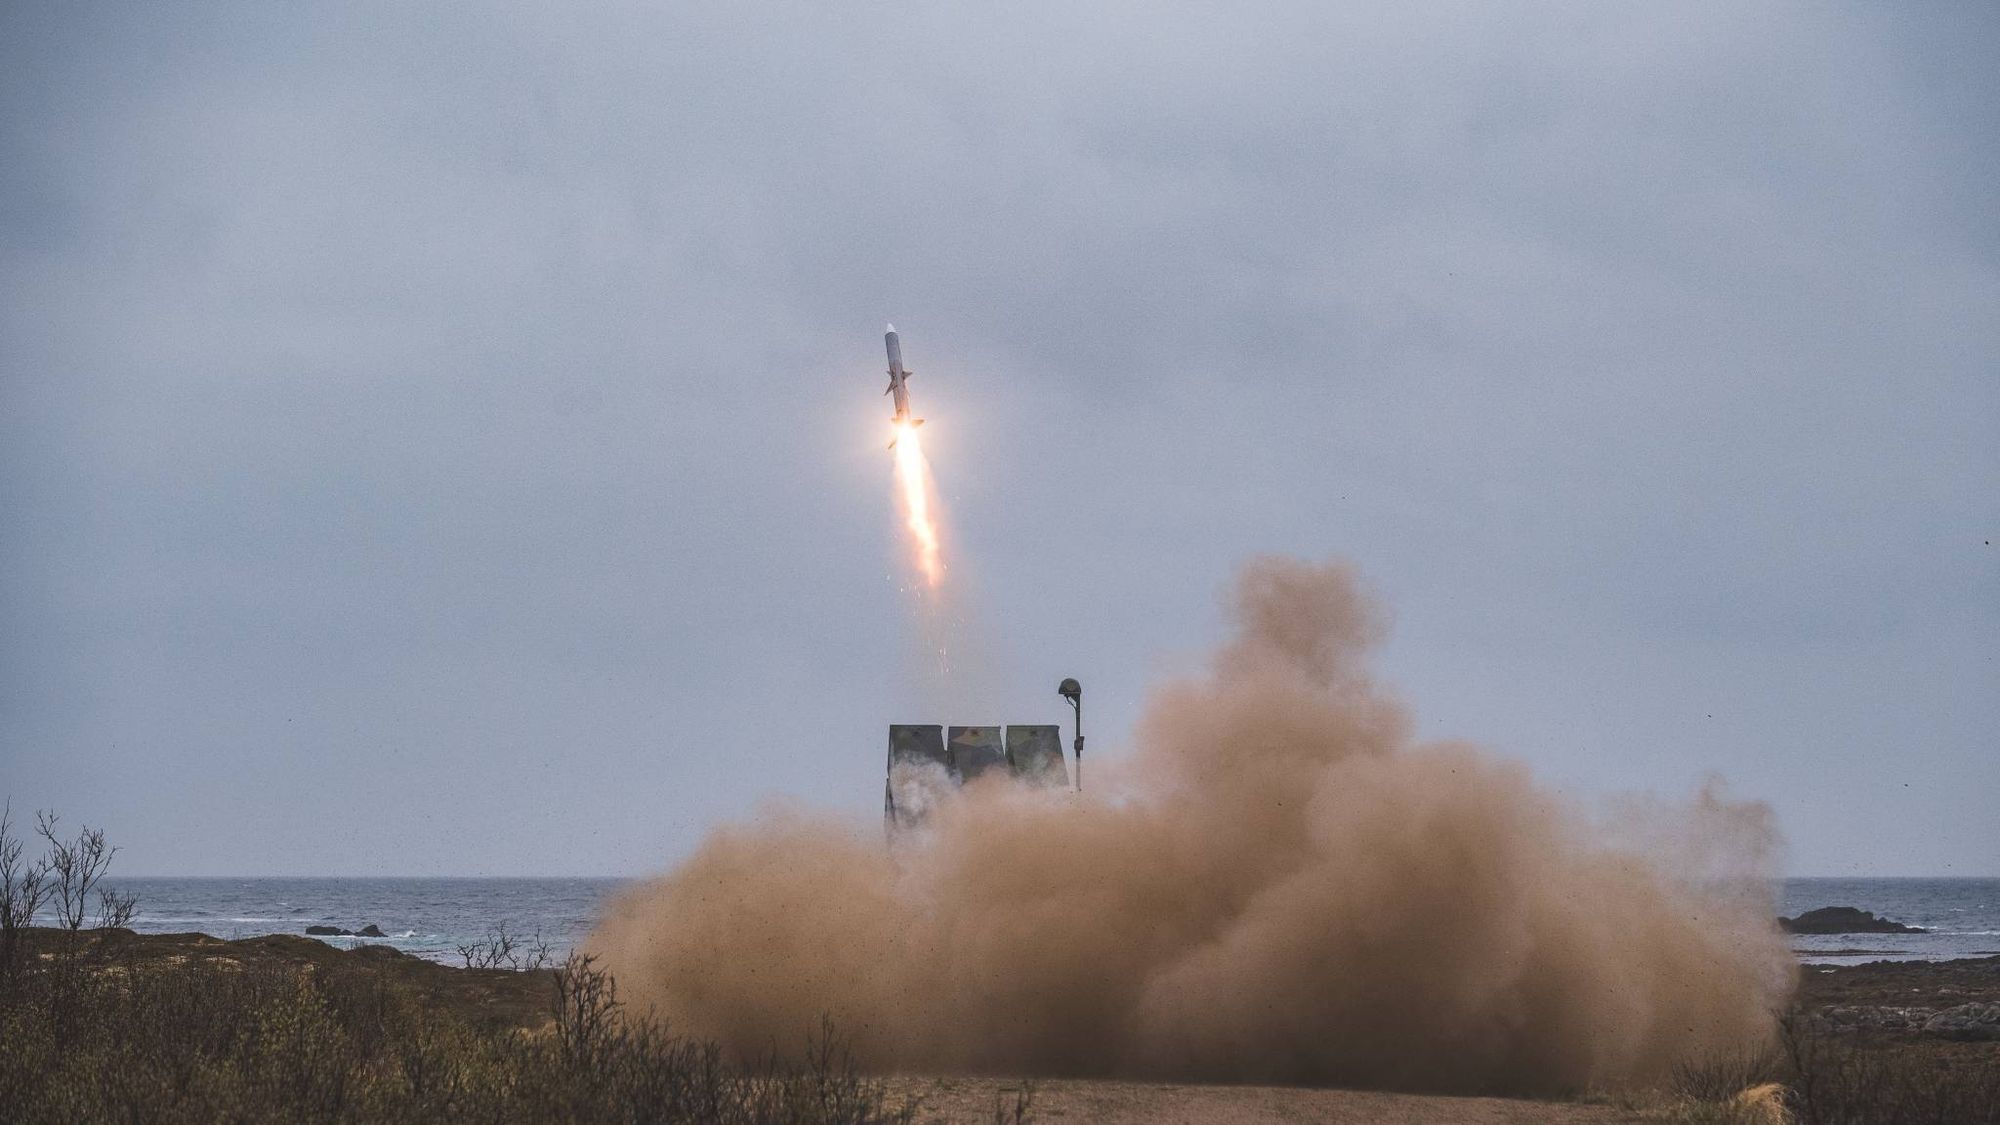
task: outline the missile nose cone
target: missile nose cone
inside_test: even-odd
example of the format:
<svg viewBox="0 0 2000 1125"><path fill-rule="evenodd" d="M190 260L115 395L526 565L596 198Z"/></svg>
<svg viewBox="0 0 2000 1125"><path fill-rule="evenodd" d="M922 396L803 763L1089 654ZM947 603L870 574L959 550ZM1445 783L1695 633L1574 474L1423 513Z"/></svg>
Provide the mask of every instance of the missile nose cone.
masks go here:
<svg viewBox="0 0 2000 1125"><path fill-rule="evenodd" d="M886 351L892 377L899 377L902 373L902 362L899 337L895 331L893 325L889 325L885 339Z"/></svg>

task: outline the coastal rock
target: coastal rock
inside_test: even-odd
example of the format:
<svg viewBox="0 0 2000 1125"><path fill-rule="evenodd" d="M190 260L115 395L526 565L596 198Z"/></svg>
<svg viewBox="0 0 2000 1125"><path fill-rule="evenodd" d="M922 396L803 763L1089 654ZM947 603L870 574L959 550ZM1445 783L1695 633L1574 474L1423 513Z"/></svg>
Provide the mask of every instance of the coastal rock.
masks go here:
<svg viewBox="0 0 2000 1125"><path fill-rule="evenodd" d="M382 938L388 936L375 924L370 924L357 931L329 925L314 924L306 926L305 933L310 936L352 936Z"/></svg>
<svg viewBox="0 0 2000 1125"><path fill-rule="evenodd" d="M1895 922L1854 907L1836 906L1807 911L1795 918L1782 917L1777 920L1784 931L1797 934L1896 933L1925 933L1929 931Z"/></svg>
<svg viewBox="0 0 2000 1125"><path fill-rule="evenodd" d="M1956 1006L1937 1013L1924 1024L1922 1029L1925 1034L1947 1039L1966 1041L2000 1041L2000 1002L1974 1003Z"/></svg>
<svg viewBox="0 0 2000 1125"><path fill-rule="evenodd" d="M1825 1029L1835 1031L1885 1030L1921 1030L1936 1013L1938 1009L1923 1007L1844 1005L1825 1007L1813 1013L1816 1024Z"/></svg>

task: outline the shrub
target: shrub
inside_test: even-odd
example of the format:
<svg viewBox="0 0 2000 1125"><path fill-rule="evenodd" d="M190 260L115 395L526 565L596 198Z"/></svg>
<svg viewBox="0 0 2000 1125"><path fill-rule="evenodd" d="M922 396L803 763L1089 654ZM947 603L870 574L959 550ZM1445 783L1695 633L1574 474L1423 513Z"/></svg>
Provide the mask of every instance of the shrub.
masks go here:
<svg viewBox="0 0 2000 1125"><path fill-rule="evenodd" d="M1782 1026L1789 1083L1795 1092L1796 1116L1805 1125L2000 1125L2000 1053L1988 1047L1856 1032L1828 1033L1805 1016L1793 1015Z"/></svg>
<svg viewBox="0 0 2000 1125"><path fill-rule="evenodd" d="M0 1104L10 1107L9 1120L22 1123L130 1119L164 1122L253 1121L695 1121L747 1125L873 1125L914 1120L914 1105L891 1105L881 1085L857 1075L837 1035L822 1026L802 1063L731 1067L715 1045L674 1035L658 1025L625 1017L609 978L587 959L573 958L554 975L553 1027L540 1035L500 1026L479 1027L366 974L243 964L229 960L119 964L96 958L31 958L0 1007Z"/></svg>
<svg viewBox="0 0 2000 1125"><path fill-rule="evenodd" d="M476 1023L359 961L335 969L223 958L144 960L126 956L133 901L99 886L116 850L93 828L65 838L50 812L36 818L47 855L29 863L7 807L0 810L0 1104L9 1123L140 1120L160 1123L230 1121L716 1122L725 1125L879 1125L912 1121L914 1104L891 1105L881 1083L860 1077L839 1037L825 1024L809 1040L804 1062L729 1066L716 1045L684 1038L621 1010L612 980L588 958L573 957L550 975L552 1027L547 1034L528 1033L497 1020ZM538 970L550 953L539 935L523 945L501 926L487 941L460 949L469 967ZM55 928L31 929L39 907L54 907Z"/></svg>

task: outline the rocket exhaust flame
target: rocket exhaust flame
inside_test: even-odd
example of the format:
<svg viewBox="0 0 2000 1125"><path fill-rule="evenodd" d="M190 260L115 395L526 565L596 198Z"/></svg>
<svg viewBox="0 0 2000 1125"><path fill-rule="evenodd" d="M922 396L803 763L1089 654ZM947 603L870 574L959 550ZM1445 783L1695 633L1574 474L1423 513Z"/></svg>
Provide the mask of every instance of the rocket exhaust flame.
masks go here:
<svg viewBox="0 0 2000 1125"><path fill-rule="evenodd" d="M907 383L913 372L903 366L899 337L891 323L884 338L888 368L889 384L883 394L893 396L894 414L892 420L894 434L888 446L896 455L896 472L906 524L914 539L917 566L930 589L940 586L943 574L937 525L931 514L932 489L929 468L917 432L924 420L913 416Z"/></svg>
<svg viewBox="0 0 2000 1125"><path fill-rule="evenodd" d="M1122 1076L1131 1078L1377 1086L1467 1094L1650 1088L1703 1059L1753 1057L1769 1046L1797 974L1788 943L1772 923L1770 810L1705 790L1693 804L1628 803L1605 825L1533 781L1527 768L1459 743L1418 742L1413 717L1369 675L1368 653L1382 639L1382 618L1345 566L1259 558L1243 568L1231 604L1234 633L1208 671L1155 688L1122 762L1099 771L1088 794L1037 790L978 780L961 791L933 771L889 778L899 797L940 795L925 832L885 850L877 824L792 808L717 830L676 870L613 901L584 948L602 957L634 1010L756 1060L827 1015L854 1034L855 1062L874 1071ZM926 589L917 614L937 643L939 685L957 694L976 684L941 640L953 634L930 479L893 330L887 337L897 487Z"/></svg>
<svg viewBox="0 0 2000 1125"><path fill-rule="evenodd" d="M894 444L897 481L906 525L913 539L916 566L923 576L928 587L934 589L940 585L944 570L937 524L931 513L931 474L916 426L907 422L898 422Z"/></svg>

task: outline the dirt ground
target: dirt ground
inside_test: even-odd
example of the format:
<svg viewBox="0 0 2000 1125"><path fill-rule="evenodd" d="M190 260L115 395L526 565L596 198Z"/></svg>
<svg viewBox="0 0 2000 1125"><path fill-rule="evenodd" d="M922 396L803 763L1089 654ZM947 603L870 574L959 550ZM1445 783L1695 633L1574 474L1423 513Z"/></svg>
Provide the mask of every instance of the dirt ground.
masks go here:
<svg viewBox="0 0 2000 1125"><path fill-rule="evenodd" d="M1173 1084L1107 1080L1046 1079L1035 1081L1027 1119L1046 1123L1077 1122L1242 1125L1299 1122L1470 1125L1605 1123L1659 1120L1610 1104L1435 1096L1294 1087ZM1919 1032L1928 1013L1963 1003L2000 1000L2000 956L1934 963L1875 963L1835 968L1803 966L1797 1008L1823 1026L1836 1027L1832 1037L1877 1051L1911 1055L1930 1068L1989 1064L2000 1044L1947 1042ZM116 934L133 961L172 965L196 960L309 965L318 973L367 974L474 1020L532 1029L546 1025L553 985L548 971L465 970L426 962L380 946L345 952L308 937L280 935L229 942L197 934L141 936ZM1024 1084L1020 1078L898 1077L890 1079L894 1092L921 1100L921 1121L1008 1122Z"/></svg>
<svg viewBox="0 0 2000 1125"><path fill-rule="evenodd" d="M2000 956L1947 961L1877 962L1838 967L1806 965L1801 970L1800 1006L1809 1011L1828 1006L1855 1005L1889 1007L1904 1005L1943 1008L1965 1003L2000 1001Z"/></svg>
<svg viewBox="0 0 2000 1125"><path fill-rule="evenodd" d="M1307 1122L1401 1125L1480 1125L1658 1122L1658 1117L1611 1105L1488 1098L1445 1097L1294 1087L1194 1085L1054 1079L1035 1082L1030 1117L1044 1123L1077 1122L1242 1125ZM1874 963L1841 967L1803 966L1797 1004L1808 1014L1830 1010L1940 1008L1971 1001L2000 1000L2000 957L1932 963ZM1020 1080L965 1078L895 1078L896 1092L918 1096L924 1105L923 1120L995 1122L996 1107L1010 1114L1023 1085ZM1907 1030L1882 1029L1864 1037L1872 1048L1921 1054L1929 1065L1948 1065L1995 1052L1993 1044L1948 1043Z"/></svg>
<svg viewBox="0 0 2000 1125"><path fill-rule="evenodd" d="M1337 1125L1591 1125L1645 1121L1639 1114L1609 1106L1490 1098L1447 1097L1292 1087L1160 1084L1104 1080L1046 1080L1035 1083L1028 1118L1041 1123L1110 1123L1114 1125L1267 1125L1310 1122ZM960 1122L1009 1121L1022 1087L1020 1080L901 1078L891 1081L896 1094L917 1096L923 1104L918 1120Z"/></svg>

